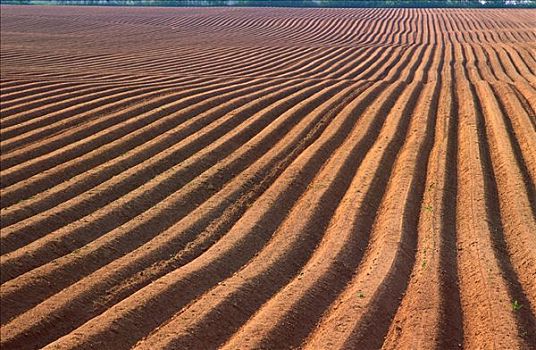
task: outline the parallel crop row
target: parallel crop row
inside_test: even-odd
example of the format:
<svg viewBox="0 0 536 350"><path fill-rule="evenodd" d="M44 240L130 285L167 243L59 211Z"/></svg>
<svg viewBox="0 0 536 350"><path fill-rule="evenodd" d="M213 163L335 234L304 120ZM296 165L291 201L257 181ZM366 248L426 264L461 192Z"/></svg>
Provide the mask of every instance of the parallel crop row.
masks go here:
<svg viewBox="0 0 536 350"><path fill-rule="evenodd" d="M232 349L286 348L333 349L531 348L536 345L536 23L532 10L352 9L138 9L7 7L2 7L1 154L1 345L7 349L51 348Z"/></svg>

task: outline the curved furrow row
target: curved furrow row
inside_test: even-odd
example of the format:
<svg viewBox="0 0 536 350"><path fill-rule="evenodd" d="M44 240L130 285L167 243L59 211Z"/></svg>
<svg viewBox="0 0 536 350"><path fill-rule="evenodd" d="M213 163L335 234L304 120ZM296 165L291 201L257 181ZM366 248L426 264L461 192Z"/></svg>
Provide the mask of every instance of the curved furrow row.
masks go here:
<svg viewBox="0 0 536 350"><path fill-rule="evenodd" d="M149 62L142 62L137 66L128 66L124 68L129 71L139 71L140 69L144 72L151 72L161 74L167 74L179 71L191 74L196 74L200 73L218 75L231 75L235 72L240 72L243 74L248 74L248 70L260 65L261 67L273 61L290 60L296 59L296 54L298 50L294 48L278 48L263 52L256 49L249 57L235 53L232 54L233 59L228 59L218 60L218 56L212 60L204 60L199 64L199 60L195 57L191 60L193 64L187 60L178 61L169 59L169 57L165 57L159 62L148 57Z"/></svg>
<svg viewBox="0 0 536 350"><path fill-rule="evenodd" d="M159 49L155 50L150 50L142 55L138 54L129 58L124 54L113 54L101 55L93 57L83 57L71 56L67 57L58 55L51 63L49 58L37 60L42 64L45 62L48 68L61 67L65 69L79 68L81 65L87 69L91 68L104 70L116 67L119 63L129 69L143 68L144 71L152 65L156 66L160 63L168 61L169 57L180 56L183 60L176 62L182 64L193 63L198 62L197 58L202 53L208 60L210 57L212 64L227 62L227 57L235 57L239 54L244 54L244 49L232 51L228 49L208 50L189 52L183 48L179 50L168 48L164 50ZM33 62L22 62L20 59L15 61L20 64L30 64ZM264 49L261 52L267 53L268 49ZM153 59L156 54L159 59ZM257 47L254 51L259 51ZM254 50L251 47L249 51Z"/></svg>
<svg viewBox="0 0 536 350"><path fill-rule="evenodd" d="M92 118L79 118L85 111L90 111L95 115L94 111L106 105L117 105L117 102L129 101L136 100L131 97L146 99L151 95L146 92L168 91L170 86L177 89L190 84L195 86L196 81L191 79L180 79L170 84L163 84L158 87L138 87L134 86L127 88L115 90L109 90L101 96L94 96L89 104L81 98L74 99L75 102L80 102L66 108L62 108L57 111L45 113L41 116L33 117L23 112L22 116L30 119L26 121L20 120L11 127L6 127L3 133L4 138L2 144L4 152L8 152L24 144L35 140L38 135L48 135L56 133L75 125L81 124L78 120L88 121Z"/></svg>
<svg viewBox="0 0 536 350"><path fill-rule="evenodd" d="M150 192L154 192L152 201L151 196L145 195L137 200L142 209L151 204L156 204L160 200L173 193L177 186L189 179L188 173L179 172L173 167L167 169L167 167L181 165L179 156L182 152L184 158L189 154L184 151L191 147L188 143L194 139L199 144L201 135L195 135L181 143L176 144L184 147L177 150L171 149L129 170L126 175L135 175L122 180L122 186L119 178L114 178L106 184L96 189L98 194L101 190L105 191L108 185L110 190L127 186L132 192L129 196L135 198L140 195L138 188L148 176L139 176L149 174L153 188ZM9 227L13 230L7 230L4 245L10 247L9 243L19 245L20 240L27 240L28 238L16 237L26 233L43 234L43 230L38 229L45 224L49 227L46 231L51 232L61 224L70 224L73 220L82 219L86 215L92 214L93 218L92 226L101 233L109 225L119 225L119 221L106 213L114 208L118 211L125 211L125 206L121 205L121 201L129 201L123 197L120 201L121 193L117 193L109 198L105 198L101 195L96 197L90 190L88 194L90 200L93 196L97 200L95 204L83 196L74 198L70 204L75 206L75 210L71 211L71 206L65 208L57 207L53 208L51 213L58 215L65 211L62 216L63 220L59 221L52 216L47 214L39 216ZM137 212L136 205L136 201L131 203L124 214L123 220L135 217ZM97 210L107 218L108 225L102 222L97 226L95 221L97 216L92 211ZM75 230L81 237L85 237L79 226ZM205 159L204 166L209 164ZM132 186L132 181L138 185ZM45 236L46 241L51 237ZM225 155L222 149L221 156ZM140 169L144 170L139 175ZM170 179L169 174L174 174ZM174 179L181 180L177 183ZM70 225L76 227L80 225Z"/></svg>
<svg viewBox="0 0 536 350"><path fill-rule="evenodd" d="M119 155L125 151L125 147L132 148L149 140L155 136L172 128L187 119L175 118L175 114L188 106L190 114L198 113L224 101L228 96L239 95L243 89L253 90L257 85L261 85L263 81L257 80L249 81L241 78L234 86L227 83L206 84L199 88L191 88L171 95L157 96L155 101L151 103L138 105L113 113L103 122L95 121L98 127L95 131L86 129L88 125L82 125L80 130L75 130L69 138L61 135L51 139L49 144L42 147L46 152L40 151L37 157L26 160L25 154L19 154L23 161L2 172L2 188L13 186L17 188L23 180L30 179L30 181L37 179L45 186L43 178L68 166L79 173L83 171L79 168L84 165L86 170L91 168L87 162L101 162ZM81 161L80 156L85 156L85 162ZM65 173L59 176L68 176L73 174ZM103 157L102 147L107 150ZM9 160L3 160L4 164ZM4 195L10 192L5 191Z"/></svg>
<svg viewBox="0 0 536 350"><path fill-rule="evenodd" d="M460 295L464 328L464 344L468 347L480 346L506 348L523 348L523 330L518 325L516 310L511 305L519 294L512 290L511 284L513 275L506 275L512 268L505 250L503 225L497 211L497 204L494 200L497 190L495 182L486 172L490 170L489 149L486 144L487 140L482 140L485 134L480 106L471 83L467 81L467 75L458 68L455 72L457 101L465 101L460 106L458 162L457 223L458 264L460 284Z"/></svg>
<svg viewBox="0 0 536 350"><path fill-rule="evenodd" d="M388 201L391 196L399 197L392 191L399 191L407 196L419 196L423 191L411 187L418 186L422 187L422 182L411 176L412 166L418 166L417 160L423 162L420 166L426 168L426 154L405 150L409 147L426 148L431 141L424 143L418 139L427 134L425 129L415 126L419 118L426 119L427 113L415 112L415 108L420 107L422 103L432 103L431 98L434 91L434 84L427 84L421 92L420 82L408 86L405 106L392 116L399 119L387 128L386 132L391 138L388 148L379 145L374 152L386 152L385 156L369 155L376 162L384 161L389 164L382 184L385 189L384 193L375 193L376 198L372 200L377 206L376 216L366 229L353 233L363 235L368 244L360 242L361 257L358 269L345 286L343 290L331 304L318 326L307 339L305 348L316 348L321 344L327 348L353 347L375 348L381 345L392 315L399 301L399 296L403 294L409 275L407 259L413 260L415 240L413 232L415 224L417 206L411 205L412 201ZM404 179L407 183L399 182L398 171L409 172ZM407 133L406 146L401 148ZM407 206L406 209L399 209L395 206ZM380 235L379 226L384 233ZM433 127L433 118L429 123ZM413 162L404 158L413 158ZM399 149L393 152L390 148ZM372 320L372 315L378 316Z"/></svg>
<svg viewBox="0 0 536 350"><path fill-rule="evenodd" d="M244 335L232 348L238 345L247 348L291 346L307 333L307 324L314 325L314 308L321 312L322 305L310 305L306 300L315 300L314 293L327 299L327 293L320 290L323 286L334 286L328 281L314 281L312 274L320 273L317 258L325 262L328 246L323 245L324 236L330 220L338 207L343 205L343 195L350 188L352 180L362 163L383 122L384 111L389 109L394 102L394 98L386 98L383 105L366 112L353 131L317 176L263 250L242 269L181 311L172 321L156 331L141 343L141 347L213 347L230 336L245 320L255 312L255 318L246 323ZM211 324L220 323L222 319L227 319L226 328L222 328L210 339L199 338L196 334L203 333ZM301 301L303 309L298 312L290 306ZM304 295L287 294L287 288ZM263 311L270 315L281 314L273 318L262 316ZM297 235L289 240L288 231L292 231ZM245 297L250 293L257 295L255 299ZM330 278L329 270L324 272L324 278ZM285 289L271 296L285 285ZM300 315L301 319L293 319L294 315ZM330 250L328 254L335 254L336 250ZM269 299L268 305L261 306ZM378 137L383 140L381 132Z"/></svg>
<svg viewBox="0 0 536 350"><path fill-rule="evenodd" d="M284 56L267 55L258 57L251 62L245 62L239 57L236 58L242 64L229 67L220 65L211 71L204 66L191 70L189 74L196 74L222 76L248 76L252 77L259 76L278 77L282 72L281 65L284 61L289 67L287 70L293 70L289 68L303 65L313 60L317 60L324 56L325 52L320 52L316 49L305 49L301 50L292 50ZM170 72L174 71L173 66L169 70ZM162 68L158 66L158 71Z"/></svg>
<svg viewBox="0 0 536 350"><path fill-rule="evenodd" d="M385 349L399 349L401 344L406 344L405 348L433 349L438 348L455 348L463 344L463 334L456 259L456 231L455 227L456 193L457 188L456 177L457 116L458 102L453 92L452 65L453 61L451 48L447 47L443 55L446 63L444 70L440 71L439 94L436 109L436 120L434 144L430 154L417 232L417 250L410 281L400 305L394 317L383 345Z"/></svg>
<svg viewBox="0 0 536 350"><path fill-rule="evenodd" d="M171 85L163 85L159 87L150 87L130 88L115 94L110 94L93 100L89 103L82 103L74 105L29 121L19 128L20 134L15 136L10 140L3 143L2 147L7 156L1 157L6 169L10 167L55 150L72 140L71 135L77 134L78 139L108 126L111 118L104 118L100 116L131 108L142 103L150 105L152 101L160 97L172 96L177 91L184 87L188 88L209 86L218 80L214 79L201 78L199 79L182 79ZM38 142L45 138L45 142ZM62 141L58 141L60 137Z"/></svg>
<svg viewBox="0 0 536 350"><path fill-rule="evenodd" d="M276 202L280 205L290 209L294 203L304 191L315 172L302 171L302 165L305 161L308 168L319 169L330 154L330 150L335 150L343 140L345 135L349 132L348 128L358 116L354 115L351 119L341 116L332 122L321 136L318 141L313 144L301 155L294 161L292 166L285 169L278 179L256 202L255 206L250 207L226 235L224 241L220 240L208 251L219 251L221 246L226 247L221 253L223 261L218 261L217 266L210 264L214 257L204 252L201 256L206 257L201 260L197 259L184 266L187 270L200 269L210 271L215 268L230 272L255 253L245 247L262 247L261 237L265 242L284 217L284 212L273 211L274 196L290 199ZM371 99L384 86L378 85L369 89L359 107L364 108ZM169 290L163 294L159 293L155 295L157 301L163 308L167 298L181 297L181 295ZM182 277L170 286L174 288L186 288L184 277ZM202 283L191 289L187 289L188 294L199 293L198 288L205 288ZM250 227L258 227L259 235L247 235ZM248 254L239 259L231 253L241 251ZM178 275L174 272L163 277L176 279L183 274ZM205 276L211 279L224 277L217 274L210 273ZM144 305L140 311L146 312L150 309L150 305ZM228 244L238 240L242 248ZM159 284L148 285L149 290L158 291L153 289ZM325 112L329 112L329 105L323 107ZM290 171L293 175L288 177ZM263 208L259 213L258 208ZM190 216L190 220L195 218Z"/></svg>
<svg viewBox="0 0 536 350"><path fill-rule="evenodd" d="M238 190L240 190L243 185L239 184L243 181L249 182L248 178L252 176L255 177L255 172L252 171L256 168L252 165L244 171L249 175L244 177L238 176L234 177L233 181L224 187L224 191L230 191L235 192ZM276 149L272 150L263 157L258 160L255 164L263 169L269 169L274 168L268 163L265 162L268 161L274 156L280 159L281 155L285 153L278 152L276 147ZM176 197L175 202L185 195L192 192L196 188L204 189L202 188L207 186L202 182L193 182L185 187L184 191L178 193L173 197ZM278 143L285 149L289 150L293 149L292 144L287 143L293 139L296 141L300 140L300 133L296 133L294 134L290 134ZM290 112L285 114L290 117L294 114L294 118L298 117L301 113L296 113L306 108L313 108L314 105L309 107L305 106L296 105L296 107L288 111ZM311 97L315 100L310 101L312 102L316 100L316 104L322 101L320 97L326 93L331 90L330 94L334 94L336 91L336 87L331 87L328 91L324 92L320 92L315 95ZM311 126L310 122L304 119L297 127L301 128L306 132ZM269 128L271 129L266 130L267 136L280 134L277 129ZM219 167L216 167L208 172L215 174L212 176L217 176L223 172L219 170ZM241 157L233 161L233 157L232 157L224 162L228 163L230 165L234 164L237 160L241 160ZM287 118L284 118L279 121L279 124L284 123L281 125L288 124ZM242 148L242 152L252 153L249 147ZM184 220L189 219L197 219L195 215L193 215L185 218ZM316 113L312 113L311 117L317 118L320 116ZM184 202L188 198L185 198L175 205L179 205ZM325 111L329 111L329 105L321 109ZM254 155L256 150L252 148L253 153ZM115 269L112 269L111 272L116 272ZM214 186L218 186L218 184L216 182ZM219 186L224 186L222 182ZM211 191L213 192L216 191L216 188ZM236 154L235 157L240 155L241 154ZM206 181L210 183L209 178ZM160 210L162 213L162 209L166 208L161 208ZM144 233L142 229L140 233ZM15 320L11 322L16 322L17 318ZM180 225L179 228L184 226ZM253 142L256 139L252 139ZM269 146L268 144L264 147ZM344 132L343 130L339 132ZM207 174L205 177L209 175ZM226 174L226 172L223 173ZM312 136L315 134L311 135ZM227 201L224 202L223 204ZM162 237L157 237L160 238ZM72 304L71 307L72 309Z"/></svg>
<svg viewBox="0 0 536 350"><path fill-rule="evenodd" d="M536 242L534 234L536 230L536 192L518 144L515 138L504 107L499 104L494 92L486 82L482 82L476 85L476 91L482 107L491 161L499 199L499 210L504 232L504 239L513 268L517 275L514 279L519 280L521 289L525 292L532 311L531 319L527 320L531 326L536 324L534 317L536 309L536 281L531 277L536 275L536 250L532 248ZM530 156L529 161L534 161L534 157ZM533 338L536 334L530 334Z"/></svg>
<svg viewBox="0 0 536 350"><path fill-rule="evenodd" d="M84 78L84 80L92 79L98 81L101 83L106 82L109 84L117 84L130 85L142 82L155 84L156 83L163 82L168 78L163 76L159 80L147 81L147 78L134 78L124 74L120 75L115 72L110 72L106 74L91 74L91 71L82 72L72 71L70 72L66 72L57 77L63 79L67 78L71 81L76 81L76 78ZM219 48L218 50L211 49L199 50L181 51L179 52L184 59L189 62L193 61L200 55L207 56L215 59L220 56L222 56L224 62L226 57L232 57L237 56L236 52L228 49ZM175 51L167 49L168 50L162 50L150 51L154 54L163 56L165 60L167 55L178 55ZM117 60L122 58L124 55L108 55L107 56L112 63L117 65ZM57 75L52 72L48 74L40 74L33 77L45 78L49 78ZM60 56L63 61L69 59L76 61L76 57L69 56L68 58ZM256 49L254 48L250 48L246 51L242 50L239 52L246 54ZM77 66L81 66L79 62Z"/></svg>
<svg viewBox="0 0 536 350"><path fill-rule="evenodd" d="M522 78L523 79L529 81L534 85L536 85L534 81L535 77L536 77L529 68L529 67L520 55L518 51L511 46L507 45L501 47L503 52L505 53L510 60L517 71Z"/></svg>
<svg viewBox="0 0 536 350"><path fill-rule="evenodd" d="M224 105L215 107L202 114L183 125L182 124L166 133L126 152L119 158L110 160L95 167L91 171L92 176L90 182L84 172L64 182L41 193L39 197L33 197L2 210L4 228L31 216L43 211L74 197L108 179L119 174L123 171L164 151L167 158L177 162L181 153L177 153L174 146L180 140L181 134L187 136L193 134L218 118L230 108L236 108L229 114L220 119L217 124L227 127L242 123L256 110L264 107L275 99L285 96L271 92L279 90L281 94L290 91L297 91L303 84L297 85L292 82L280 85L272 86L249 95L241 96L231 100ZM155 175L149 164L145 162L143 179L149 173ZM154 169L165 169L159 162ZM237 104L247 102L243 107L237 108ZM218 135L214 130L210 129L211 133ZM184 128L188 133L179 131ZM206 142L211 142L215 139L211 138ZM193 130L191 125L198 125ZM254 100L262 96L262 100Z"/></svg>
<svg viewBox="0 0 536 350"><path fill-rule="evenodd" d="M9 107L44 97L50 97L57 93L57 91L65 91L69 92L74 91L79 88L82 84L69 82L56 82L52 83L44 82L36 87L34 86L38 84L31 84L29 89L28 85L22 84L18 85L18 89L14 90L13 92L8 94L2 93L2 98L0 102L0 108Z"/></svg>
<svg viewBox="0 0 536 350"><path fill-rule="evenodd" d="M182 111L168 128L162 128L165 132L155 135L150 139L145 142L141 142L137 145L133 144L132 140L126 142L120 139L119 145L123 145L127 144L132 147L126 150L122 150L123 155L133 149L133 154L138 154L138 156L133 158L120 155L117 157L109 157L111 161L106 164L100 156L99 160L101 162L95 165L106 171L104 175L106 179L114 175L118 175L117 171L125 170L126 161L129 161L131 166L136 164L131 162L140 157L142 162L137 164L145 169L143 175L135 182L139 185L138 181L142 181L148 177L153 178L161 172L167 169L164 164L173 164L173 162L179 162L181 158L187 155L184 151L176 152L170 145L179 145L180 140L198 132L211 123L231 111L239 105L247 102L250 97L255 97L255 93L250 96L241 96L217 107L213 105L205 106L201 102L199 107L195 105ZM67 218L63 215L63 219L59 221L52 216L45 214L26 221L11 226L2 233L2 238L15 242L22 238L17 238L17 234L24 234L28 240L32 232L40 232L40 236L53 231L57 226L58 222L68 223ZM228 121L227 125L235 125L244 117L240 115L236 118L231 118L235 116L231 114L223 118L223 122ZM189 113L194 113L202 107L207 112L203 112L197 117L187 121L187 117ZM78 217L82 217L87 214L84 210L75 210L69 215L78 215ZM43 225L47 222L56 222L53 226L46 225L46 232L43 232ZM10 244L5 241L3 243L6 250L10 251ZM100 154L101 150L97 149L87 155L93 157L92 153ZM152 166L148 165L152 163L142 163L148 159L152 162L157 162ZM95 179L96 181L99 173L94 173ZM116 163L123 165L115 168ZM16 238L7 238L13 234ZM78 166L79 164L75 162L72 166ZM201 134L195 136L202 139ZM143 134L143 129L137 133ZM116 173L109 174L110 170ZM76 175L84 172L78 172L73 175ZM149 130L155 129L152 126ZM161 134L164 137L158 138ZM99 190L94 194L99 194ZM156 158L150 158L156 155ZM182 118L183 122L179 123ZM261 94L265 91L261 90ZM135 132L131 135L135 136ZM230 124L228 119L231 119ZM115 181L119 180L118 177ZM61 182L55 183L60 184Z"/></svg>
<svg viewBox="0 0 536 350"><path fill-rule="evenodd" d="M2 5L0 132L0 219L0 347L8 349L129 349L444 349L463 348L532 349L536 343L536 48L534 10L472 9L379 9L55 7Z"/></svg>
<svg viewBox="0 0 536 350"><path fill-rule="evenodd" d="M58 96L33 100L29 103L9 108L4 108L2 111L4 118L2 128L2 141L12 136L11 128L16 130L21 122L64 108L71 106L75 102L81 101L79 103L90 101L96 98L110 94L122 90L126 90L126 88L116 88L88 86L87 88L80 88L76 91L71 93L58 94Z"/></svg>
<svg viewBox="0 0 536 350"><path fill-rule="evenodd" d="M162 211L160 207L156 207L144 214L145 218L145 222L134 222L130 225L124 225L107 236L112 238L110 239L106 238L100 242L94 242L96 243L91 245L95 248L101 249L95 253L95 249L91 250L89 246L85 248L86 254L94 255L97 253L101 253L106 254L100 259L96 259L99 263L99 264L113 257L108 255L110 255L109 249L102 249L105 248L109 248L102 244L108 242L108 247L110 244L114 244L122 250L127 246L121 246L117 240L117 235L123 233L130 231L129 235L124 237L132 243L136 245L136 240L132 241L131 238L137 230L137 235L147 235L146 228L151 226L153 231L158 227L153 224L157 222L158 216L166 215L167 210ZM217 183L215 181L225 181L222 177L217 175L222 172L217 166L205 174L213 174L215 175L214 185L207 188L206 183L192 182L191 184L187 184L184 190L166 200L171 204L178 199L183 198L190 195L192 191L197 191L208 192L207 195L210 195L214 190L215 192ZM76 266L78 259L71 259L77 255L73 255L64 259L67 263L66 265L60 264L71 268L76 268ZM226 140L222 140L219 147L215 147L215 149L210 150L210 153L215 154L219 154L218 151L222 150L222 146L224 146L229 142L223 142ZM261 135L267 133L272 134L275 132L269 128L264 131ZM196 164L196 159L192 159L189 163L192 164L187 168L191 168ZM160 226L164 224L163 230L165 226L173 223L168 221L159 223ZM246 151L250 153L256 150L254 149L246 149ZM238 161L230 159L232 165ZM188 208L185 207L181 209L187 213ZM181 205L182 201L174 205ZM136 231L131 231L133 226ZM56 269L59 273L62 269ZM272 110L276 112L277 108ZM35 284L31 287L37 287ZM13 284L16 285L18 281ZM262 144L258 145L262 147ZM53 265L58 265L57 263ZM41 269L43 271L47 271L42 269ZM60 283L65 283L65 281ZM261 114L265 114L266 112ZM75 265L71 264L75 263Z"/></svg>

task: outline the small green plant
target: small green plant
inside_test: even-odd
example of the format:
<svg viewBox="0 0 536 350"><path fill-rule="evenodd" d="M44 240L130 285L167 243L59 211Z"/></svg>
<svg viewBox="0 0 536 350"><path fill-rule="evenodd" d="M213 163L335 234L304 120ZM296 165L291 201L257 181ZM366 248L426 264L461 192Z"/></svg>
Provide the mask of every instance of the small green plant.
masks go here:
<svg viewBox="0 0 536 350"><path fill-rule="evenodd" d="M431 212L433 211L433 207L431 205L427 205L423 207L423 209Z"/></svg>
<svg viewBox="0 0 536 350"><path fill-rule="evenodd" d="M427 262L427 247L425 247L422 251L423 254L422 261L421 265L422 269L426 268Z"/></svg>
<svg viewBox="0 0 536 350"><path fill-rule="evenodd" d="M358 295L359 298L363 298L366 296L361 292L359 292Z"/></svg>
<svg viewBox="0 0 536 350"><path fill-rule="evenodd" d="M521 304L516 300L515 299L512 303L512 307L514 311L518 311L522 308L522 304Z"/></svg>

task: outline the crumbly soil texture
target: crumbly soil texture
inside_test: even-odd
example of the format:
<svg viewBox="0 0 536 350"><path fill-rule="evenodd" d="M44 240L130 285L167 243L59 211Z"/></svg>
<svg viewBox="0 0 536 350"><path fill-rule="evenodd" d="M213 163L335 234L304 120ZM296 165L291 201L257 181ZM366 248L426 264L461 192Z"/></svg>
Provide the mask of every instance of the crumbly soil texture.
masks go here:
<svg viewBox="0 0 536 350"><path fill-rule="evenodd" d="M536 10L189 8L141 8L1 6L1 174L0 345L4 349L536 349Z"/></svg>

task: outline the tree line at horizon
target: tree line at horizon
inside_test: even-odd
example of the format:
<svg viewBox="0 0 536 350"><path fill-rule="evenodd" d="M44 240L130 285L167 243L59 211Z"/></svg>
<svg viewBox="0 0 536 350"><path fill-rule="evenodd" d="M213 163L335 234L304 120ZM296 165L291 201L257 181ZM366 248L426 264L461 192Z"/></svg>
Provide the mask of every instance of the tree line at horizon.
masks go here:
<svg viewBox="0 0 536 350"><path fill-rule="evenodd" d="M90 5L105 6L271 6L306 7L536 7L536 0L0 0L2 4L54 5Z"/></svg>

